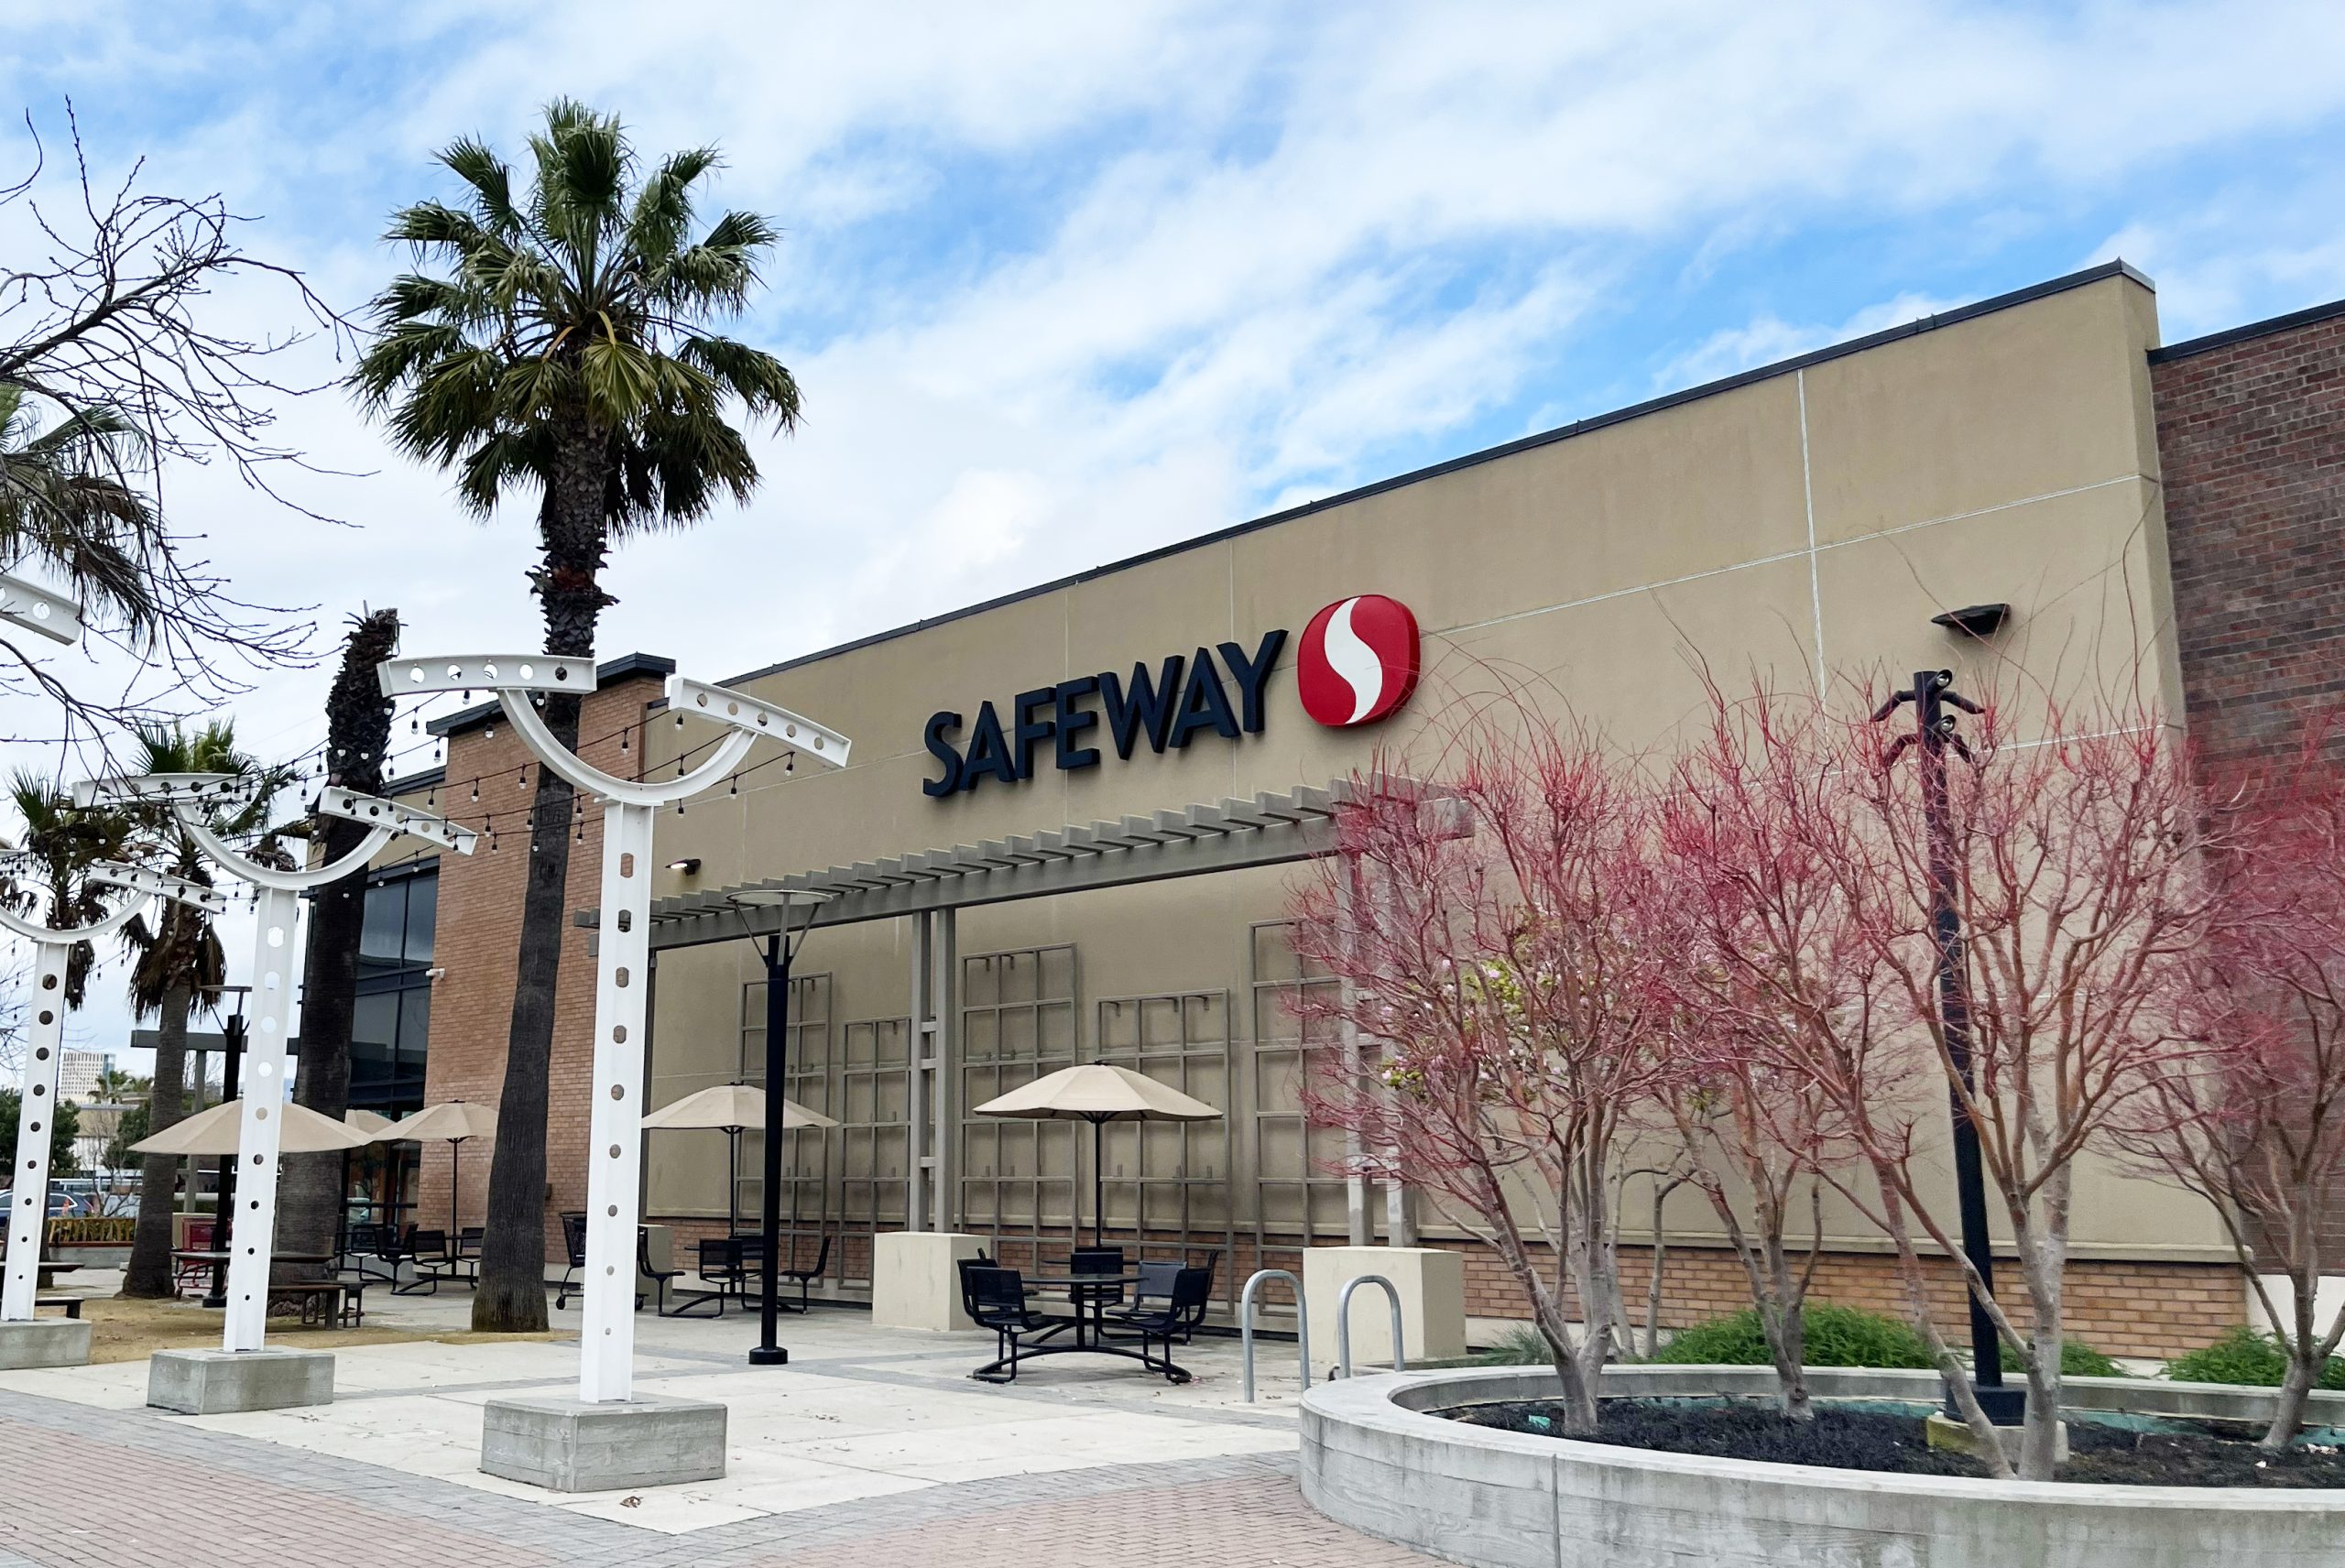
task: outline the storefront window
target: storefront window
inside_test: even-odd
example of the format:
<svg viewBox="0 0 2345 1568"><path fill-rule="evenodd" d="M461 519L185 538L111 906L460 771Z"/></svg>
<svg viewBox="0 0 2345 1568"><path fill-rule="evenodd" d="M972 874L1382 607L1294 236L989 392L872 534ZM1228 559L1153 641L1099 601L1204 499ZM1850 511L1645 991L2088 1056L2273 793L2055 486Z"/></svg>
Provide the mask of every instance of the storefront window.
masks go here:
<svg viewBox="0 0 2345 1568"><path fill-rule="evenodd" d="M401 869L390 874L377 873L365 890L357 995L352 1027L350 1105L396 1117L422 1107L429 1039L431 964L436 920L437 868Z"/></svg>

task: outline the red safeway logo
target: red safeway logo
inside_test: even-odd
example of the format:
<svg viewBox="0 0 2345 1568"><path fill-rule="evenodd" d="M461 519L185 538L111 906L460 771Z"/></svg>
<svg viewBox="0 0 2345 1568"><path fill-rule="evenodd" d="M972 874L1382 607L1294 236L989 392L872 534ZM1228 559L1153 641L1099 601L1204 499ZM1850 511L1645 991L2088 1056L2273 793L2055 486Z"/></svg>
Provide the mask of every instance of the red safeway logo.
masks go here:
<svg viewBox="0 0 2345 1568"><path fill-rule="evenodd" d="M1384 595L1364 594L1340 600L1318 611L1305 628L1298 649L1298 691L1305 712L1320 724L1347 728L1385 718L1408 700L1417 681L1420 665L1419 629L1414 616L1403 604Z"/></svg>

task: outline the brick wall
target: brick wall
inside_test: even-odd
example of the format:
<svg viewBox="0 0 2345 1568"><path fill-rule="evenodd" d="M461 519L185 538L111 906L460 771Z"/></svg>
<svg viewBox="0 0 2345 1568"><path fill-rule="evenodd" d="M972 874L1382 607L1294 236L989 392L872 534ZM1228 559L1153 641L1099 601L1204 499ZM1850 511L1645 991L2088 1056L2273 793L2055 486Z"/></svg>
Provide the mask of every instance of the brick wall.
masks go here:
<svg viewBox="0 0 2345 1568"><path fill-rule="evenodd" d="M445 971L433 986L426 1099L498 1103L504 1076L529 843L527 823L539 770L508 724L473 726L452 736L438 809L496 839L468 857L446 854L441 860L434 963ZM594 974L589 931L572 927L565 917L550 1082L546 1167L550 1191L545 1208L548 1259L564 1259L558 1214L584 1207ZM641 757L643 711L662 691L658 677L643 674L612 680L583 703L580 752L588 761L614 775L635 777ZM602 835L599 806L589 804L581 843L574 824L564 824L571 836L566 910L597 904ZM477 1138L461 1145L460 1226L483 1224L494 1143ZM449 1206L451 1151L445 1144L422 1147L417 1220L427 1226L444 1224ZM621 726L633 726L627 753L619 751ZM519 771L528 763L526 789Z"/></svg>
<svg viewBox="0 0 2345 1568"><path fill-rule="evenodd" d="M2345 303L2258 328L2158 352L2151 366L2188 729L2203 755L2220 767L2293 754L2301 715L2345 697Z"/></svg>
<svg viewBox="0 0 2345 1568"><path fill-rule="evenodd" d="M2156 353L2152 365L2182 673L2192 743L2218 774L2293 757L2307 715L2345 708L2345 302ZM2323 1226L2327 1255L2345 1258L2345 1214ZM2333 742L2345 760L2345 731Z"/></svg>

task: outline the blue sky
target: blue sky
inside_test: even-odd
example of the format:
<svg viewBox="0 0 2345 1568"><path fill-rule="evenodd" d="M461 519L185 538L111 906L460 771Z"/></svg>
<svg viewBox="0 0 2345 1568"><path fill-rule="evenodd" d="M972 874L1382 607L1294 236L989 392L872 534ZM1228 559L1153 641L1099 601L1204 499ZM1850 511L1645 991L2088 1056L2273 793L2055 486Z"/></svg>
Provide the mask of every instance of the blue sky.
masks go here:
<svg viewBox="0 0 2345 1568"><path fill-rule="evenodd" d="M101 172L144 156L153 189L224 191L256 251L303 267L329 299L354 308L400 263L376 240L394 205L449 190L429 155L464 132L516 150L544 100L566 93L623 114L648 152L714 140L729 158L717 198L777 217L789 235L742 333L782 354L805 389L804 428L760 447L769 480L754 506L620 554L602 651L659 650L718 677L2120 255L2154 278L2169 342L2345 295L2345 8L2333 5L1751 5L1681 0L1632 5L1128 4L1110 5L80 5L0 37L0 78L54 144L70 96ZM277 513L217 474L189 476L180 504L252 597L316 604L329 627L361 597L404 611L413 647L493 648L535 641L525 507L482 528L331 393L287 403L282 431L343 476L310 480L301 499L354 526L331 528ZM323 671L272 677L237 712L249 740L289 752L313 738ZM224 318L258 330L284 318L277 301L238 292L217 301ZM0 169L23 165L25 137L0 128Z"/></svg>

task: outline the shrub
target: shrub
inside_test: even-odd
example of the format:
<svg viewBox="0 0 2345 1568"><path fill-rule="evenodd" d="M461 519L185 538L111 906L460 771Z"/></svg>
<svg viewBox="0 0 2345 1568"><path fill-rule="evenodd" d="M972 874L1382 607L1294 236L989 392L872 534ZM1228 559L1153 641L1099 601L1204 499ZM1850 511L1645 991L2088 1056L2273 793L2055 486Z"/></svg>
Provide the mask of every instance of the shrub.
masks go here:
<svg viewBox="0 0 2345 1568"><path fill-rule="evenodd" d="M2166 1367L2166 1376L2174 1380L2252 1386L2277 1387L2284 1379L2287 1363L2286 1353L2275 1338L2240 1324L2214 1343L2174 1359ZM2345 1390L2345 1356L2331 1356L2327 1362L2316 1387L2331 1390Z"/></svg>
<svg viewBox="0 0 2345 1568"><path fill-rule="evenodd" d="M1842 1306L1812 1303L1805 1311L1805 1364L1813 1367L1902 1367L1929 1368L1934 1364L1919 1334L1900 1319ZM1656 1362L1673 1364L1768 1365L1772 1361L1754 1308L1682 1330L1653 1357Z"/></svg>
<svg viewBox="0 0 2345 1568"><path fill-rule="evenodd" d="M1552 1365L1553 1353L1545 1339L1532 1324L1519 1323L1511 1326L1496 1345L1478 1352L1473 1358L1477 1365L1495 1367L1509 1366L1534 1367Z"/></svg>
<svg viewBox="0 0 2345 1568"><path fill-rule="evenodd" d="M2061 1370L2064 1377L2123 1377L2127 1374L2113 1359L2088 1345L2073 1338L2066 1338L2062 1344ZM2005 1343L2001 1347L2002 1369L2008 1377L2024 1374L2024 1361L2021 1351Z"/></svg>

